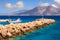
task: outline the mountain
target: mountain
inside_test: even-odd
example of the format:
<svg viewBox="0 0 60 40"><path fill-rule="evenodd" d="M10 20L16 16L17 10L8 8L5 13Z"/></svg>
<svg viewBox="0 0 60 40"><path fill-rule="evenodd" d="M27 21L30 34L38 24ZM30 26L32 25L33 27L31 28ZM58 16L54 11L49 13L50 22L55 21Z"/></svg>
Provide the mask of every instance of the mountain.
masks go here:
<svg viewBox="0 0 60 40"><path fill-rule="evenodd" d="M60 8L58 8L54 5L50 5L48 6L39 6L34 8L30 10L25 10L21 11L21 10L14 13L13 14L13 15L18 16L40 16L44 15L51 16L55 16L60 15Z"/></svg>

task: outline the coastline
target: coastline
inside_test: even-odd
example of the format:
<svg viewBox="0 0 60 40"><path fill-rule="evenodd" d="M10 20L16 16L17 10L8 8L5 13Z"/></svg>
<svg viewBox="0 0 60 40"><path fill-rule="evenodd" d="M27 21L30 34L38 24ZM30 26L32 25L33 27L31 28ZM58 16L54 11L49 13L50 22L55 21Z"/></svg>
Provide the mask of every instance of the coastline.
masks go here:
<svg viewBox="0 0 60 40"><path fill-rule="evenodd" d="M55 20L54 19L39 19L39 20L36 20L31 22L25 23L22 24L21 22L20 24L10 24L4 27L3 29L2 27L0 29L2 29L0 30L0 34L2 34L0 35L1 36L0 39L4 38L3 39L12 38L17 36L24 35L30 32L33 32L33 31L50 24L55 23ZM1 35L2 35L2 36Z"/></svg>

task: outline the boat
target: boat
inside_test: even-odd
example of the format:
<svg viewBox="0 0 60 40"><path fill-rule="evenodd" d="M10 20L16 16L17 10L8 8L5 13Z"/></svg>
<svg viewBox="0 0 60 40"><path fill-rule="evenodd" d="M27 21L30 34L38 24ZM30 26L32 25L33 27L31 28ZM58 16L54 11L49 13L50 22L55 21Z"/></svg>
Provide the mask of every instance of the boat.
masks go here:
<svg viewBox="0 0 60 40"><path fill-rule="evenodd" d="M4 22L8 21L8 19L0 19L0 22Z"/></svg>
<svg viewBox="0 0 60 40"><path fill-rule="evenodd" d="M10 20L7 22L12 23L20 23L21 21L19 17L18 19L13 21L14 20Z"/></svg>

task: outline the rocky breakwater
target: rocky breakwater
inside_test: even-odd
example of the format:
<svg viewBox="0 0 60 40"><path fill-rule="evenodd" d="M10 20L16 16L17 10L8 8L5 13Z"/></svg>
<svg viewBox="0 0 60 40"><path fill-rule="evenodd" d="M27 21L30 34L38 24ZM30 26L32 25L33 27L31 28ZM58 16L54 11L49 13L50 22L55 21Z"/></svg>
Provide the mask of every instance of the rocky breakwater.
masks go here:
<svg viewBox="0 0 60 40"><path fill-rule="evenodd" d="M13 37L24 35L30 32L32 32L37 29L39 29L46 26L47 25L55 23L55 20L53 19L39 19L31 22L25 23L14 24L12 23L8 25L7 25L4 27L1 26L0 29L0 40L5 40L9 38L15 38Z"/></svg>

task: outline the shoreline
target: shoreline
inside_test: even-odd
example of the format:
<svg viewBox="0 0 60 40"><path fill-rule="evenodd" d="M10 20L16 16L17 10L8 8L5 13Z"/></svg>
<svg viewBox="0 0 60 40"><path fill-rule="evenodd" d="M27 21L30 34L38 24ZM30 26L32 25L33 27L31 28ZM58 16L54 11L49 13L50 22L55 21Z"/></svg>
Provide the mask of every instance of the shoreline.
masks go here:
<svg viewBox="0 0 60 40"><path fill-rule="evenodd" d="M0 39L3 40L10 38L15 38L13 37L24 35L30 32L34 32L33 31L41 28L48 25L52 24L56 22L54 19L39 19L31 22L25 23L14 24L12 23L8 25L7 25L4 27L0 27Z"/></svg>

